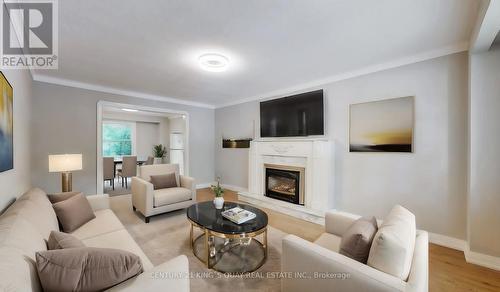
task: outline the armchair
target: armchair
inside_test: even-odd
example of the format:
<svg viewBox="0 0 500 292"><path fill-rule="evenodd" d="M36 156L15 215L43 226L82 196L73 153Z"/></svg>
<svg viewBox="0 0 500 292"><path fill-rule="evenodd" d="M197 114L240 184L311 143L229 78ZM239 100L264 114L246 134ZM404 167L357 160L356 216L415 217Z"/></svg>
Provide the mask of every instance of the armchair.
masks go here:
<svg viewBox="0 0 500 292"><path fill-rule="evenodd" d="M140 167L140 176L133 177L131 187L133 211L139 211L145 218L145 222L148 223L151 216L179 209L187 208L196 201L196 192L194 179L190 177L179 174L179 166L176 164L157 164L155 165L145 165ZM149 181L152 175L159 175L173 173L175 173L178 187L154 190L153 184Z"/></svg>
<svg viewBox="0 0 500 292"><path fill-rule="evenodd" d="M282 264L282 272L306 273L314 277L308 278L286 277L281 279L282 291L306 291L312 289L316 291L399 291L424 292L428 291L428 235L426 231L417 230L409 277L406 281L392 275L383 272L338 253L342 235L359 216L343 212L329 211L325 217L325 232L313 243L290 234L284 238L282 244L283 249ZM316 272L318 277L313 276Z"/></svg>

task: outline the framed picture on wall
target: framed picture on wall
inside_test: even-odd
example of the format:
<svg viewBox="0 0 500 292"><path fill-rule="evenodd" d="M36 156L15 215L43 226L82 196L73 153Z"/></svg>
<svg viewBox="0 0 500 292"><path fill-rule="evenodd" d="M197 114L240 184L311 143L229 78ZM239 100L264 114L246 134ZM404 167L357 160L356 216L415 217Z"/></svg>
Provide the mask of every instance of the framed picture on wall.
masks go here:
<svg viewBox="0 0 500 292"><path fill-rule="evenodd" d="M413 152L414 118L414 97L410 96L350 105L349 152Z"/></svg>
<svg viewBox="0 0 500 292"><path fill-rule="evenodd" d="M0 72L0 85L1 89L0 104L0 172L6 171L12 169L13 169L13 159L14 161L13 152L14 148L13 141L13 89L2 72Z"/></svg>

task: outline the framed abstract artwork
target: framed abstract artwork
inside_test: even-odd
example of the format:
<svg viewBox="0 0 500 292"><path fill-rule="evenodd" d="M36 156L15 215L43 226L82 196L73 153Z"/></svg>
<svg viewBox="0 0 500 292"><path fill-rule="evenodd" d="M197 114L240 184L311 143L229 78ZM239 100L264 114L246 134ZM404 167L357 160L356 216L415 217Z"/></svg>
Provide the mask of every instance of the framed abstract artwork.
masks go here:
<svg viewBox="0 0 500 292"><path fill-rule="evenodd" d="M410 96L350 105L349 152L413 152L414 118L414 97Z"/></svg>
<svg viewBox="0 0 500 292"><path fill-rule="evenodd" d="M0 86L1 90L0 103L0 172L6 171L12 169L13 169L13 152L14 148L13 141L13 89L2 72L0 72Z"/></svg>

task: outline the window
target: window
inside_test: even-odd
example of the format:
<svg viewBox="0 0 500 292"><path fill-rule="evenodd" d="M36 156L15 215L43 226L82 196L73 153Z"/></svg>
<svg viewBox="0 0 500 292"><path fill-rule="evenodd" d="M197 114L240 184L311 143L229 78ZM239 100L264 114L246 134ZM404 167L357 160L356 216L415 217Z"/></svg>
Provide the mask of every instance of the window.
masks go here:
<svg viewBox="0 0 500 292"><path fill-rule="evenodd" d="M114 156L112 157L127 155L132 155L134 151L133 139L134 125L133 123L122 122L116 121L107 121L102 123L103 147L103 156Z"/></svg>

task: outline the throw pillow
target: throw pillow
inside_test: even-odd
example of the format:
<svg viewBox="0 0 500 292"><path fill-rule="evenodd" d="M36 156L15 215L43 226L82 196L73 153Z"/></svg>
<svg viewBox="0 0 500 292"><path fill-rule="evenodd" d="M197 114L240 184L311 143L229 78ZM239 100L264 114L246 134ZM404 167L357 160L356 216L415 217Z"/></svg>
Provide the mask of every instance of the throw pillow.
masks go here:
<svg viewBox="0 0 500 292"><path fill-rule="evenodd" d="M377 224L375 217L369 218L361 218L355 221L344 233L342 237L339 252L341 254L351 258L364 264L367 262L370 250L371 245L374 237L378 229Z"/></svg>
<svg viewBox="0 0 500 292"><path fill-rule="evenodd" d="M384 219L373 240L367 264L372 267L399 278L405 282L408 277L411 266L415 246L416 228L415 216L409 211L402 206L396 205Z"/></svg>
<svg viewBox="0 0 500 292"><path fill-rule="evenodd" d="M50 201L52 204L63 201L72 197L78 194L81 194L81 192L62 192L60 193L56 193L48 195L48 197Z"/></svg>
<svg viewBox="0 0 500 292"><path fill-rule="evenodd" d="M85 247L87 248L77 248L41 251L36 253L36 264L38 275L44 291L103 291L128 279L142 272L143 268L140 258L135 254L117 249L97 248Z"/></svg>
<svg viewBox="0 0 500 292"><path fill-rule="evenodd" d="M155 190L160 189L170 188L178 186L176 180L175 174L174 172L163 175L155 175L151 176L151 182L153 185Z"/></svg>
<svg viewBox="0 0 500 292"><path fill-rule="evenodd" d="M85 246L81 240L70 234L57 231L51 231L50 235L48 239L47 246L49 250L63 249L72 248L76 248L85 247Z"/></svg>
<svg viewBox="0 0 500 292"><path fill-rule="evenodd" d="M63 231L67 233L70 233L89 221L95 218L95 215L86 197L81 193L79 193L66 200L53 204L53 207L59 221L60 221Z"/></svg>

